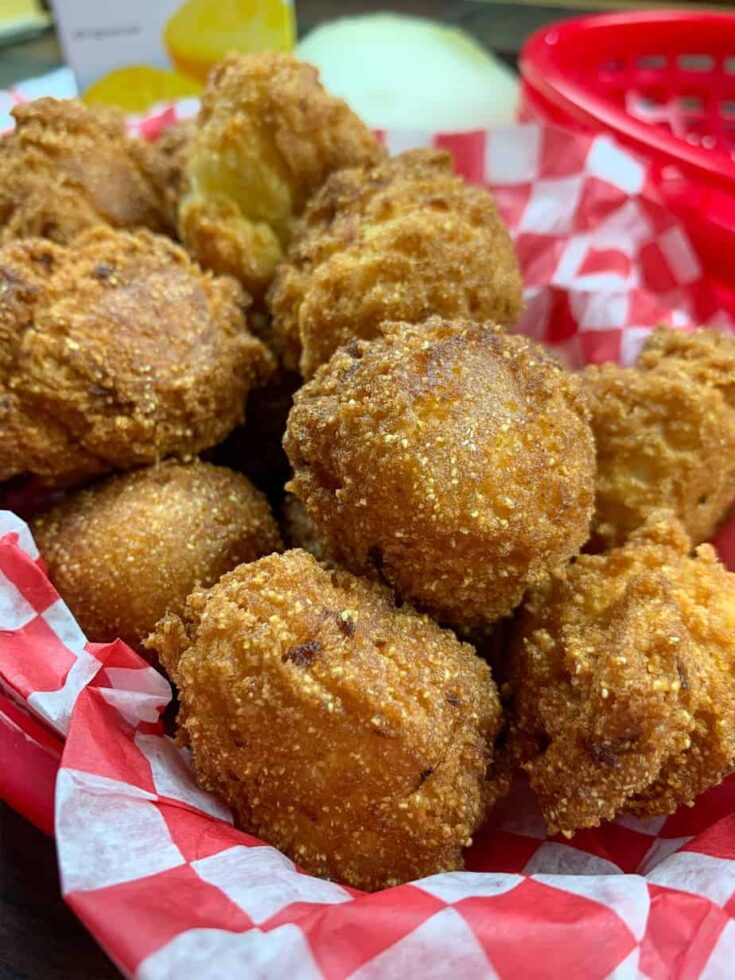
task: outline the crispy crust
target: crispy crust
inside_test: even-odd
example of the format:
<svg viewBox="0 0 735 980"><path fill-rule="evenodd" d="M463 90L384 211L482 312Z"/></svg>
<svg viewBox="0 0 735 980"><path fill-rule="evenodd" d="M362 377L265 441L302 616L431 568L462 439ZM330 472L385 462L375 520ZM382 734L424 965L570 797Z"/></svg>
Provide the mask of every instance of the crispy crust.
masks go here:
<svg viewBox="0 0 735 980"><path fill-rule="evenodd" d="M83 229L102 224L118 228L145 227L153 231L171 233L174 228L165 198L166 163L155 147L126 135L122 115L110 109L90 109L78 101L44 98L15 107L12 112L17 124L14 132L0 139L0 245L16 238L45 237L66 245Z"/></svg>
<svg viewBox="0 0 735 980"><path fill-rule="evenodd" d="M295 472L289 488L302 499L336 559L357 572L382 577L401 595L444 622L472 626L491 622L513 610L527 587L578 551L587 538L594 491L594 448L586 409L577 381L529 339L508 335L494 325L431 319L419 325L388 324L381 338L340 349L295 396L284 445Z"/></svg>
<svg viewBox="0 0 735 980"><path fill-rule="evenodd" d="M354 337L369 339L376 336L383 321L421 322L431 315L511 323L522 309L522 283L515 253L492 196L485 189L467 184L453 174L451 155L442 151L415 150L374 165L340 171L331 176L309 204L297 227L285 262L279 268L268 298L274 321L274 340L285 364L309 377L340 346Z"/></svg>
<svg viewBox="0 0 735 980"><path fill-rule="evenodd" d="M598 547L610 547L619 544L657 508L670 507L682 522L695 544L711 538L735 496L735 342L718 331L702 329L690 334L661 327L651 335L635 368L622 368L611 364L588 368L581 376L592 414L592 423L597 445L598 471L594 536Z"/></svg>
<svg viewBox="0 0 735 980"><path fill-rule="evenodd" d="M178 220L185 245L205 267L237 277L256 299L263 293L290 237L292 223L310 196L334 169L379 159L384 152L369 130L342 101L329 95L321 86L316 69L285 54L271 52L254 55L231 55L218 64L210 75L187 168L190 191L183 199Z"/></svg>
<svg viewBox="0 0 735 980"><path fill-rule="evenodd" d="M735 694L731 686L735 661L732 638L735 627L735 577L719 564L711 547L703 544L690 558L691 542L670 513L658 512L621 547L599 556L583 555L530 595L510 651L509 680L504 692L511 708L508 756L525 767L551 832L571 833L627 811L645 817L667 814L722 779L735 765Z"/></svg>
<svg viewBox="0 0 735 980"><path fill-rule="evenodd" d="M33 327L37 307L43 302L50 277L65 257L65 251L51 242L39 239L13 241L0 250L0 482L25 472L63 472L73 481L98 471L96 460L74 441L59 422L37 410L17 393L11 380L16 376L23 336Z"/></svg>
<svg viewBox="0 0 735 980"><path fill-rule="evenodd" d="M34 535L53 582L88 638L104 643L119 637L137 649L165 612L182 613L186 597L199 585L207 588L239 563L253 560L281 548L280 536L266 499L244 476L197 461L187 464L171 461L111 478L70 496L33 522Z"/></svg>
<svg viewBox="0 0 735 980"><path fill-rule="evenodd" d="M218 442L242 419L244 400L249 389L269 373L273 362L263 345L249 334L243 310L248 300L234 281L204 274L175 243L146 231L131 233L99 228L84 232L69 250L39 242L13 244L0 251L0 348L0 410L6 418L0 433L0 480L28 471L53 484L72 483L87 475L148 463L170 454L189 455ZM38 270L44 263L48 271L40 278Z"/></svg>
<svg viewBox="0 0 735 980"><path fill-rule="evenodd" d="M328 571L303 551L292 551L237 568L210 591L192 595L182 619L167 616L149 641L179 688L182 734L191 747L199 784L220 793L233 806L239 825L279 848L310 872L371 890L462 866L462 849L481 821L494 791L484 780L500 715L498 698L487 667L473 649L408 608L396 609L389 591L340 571Z"/></svg>

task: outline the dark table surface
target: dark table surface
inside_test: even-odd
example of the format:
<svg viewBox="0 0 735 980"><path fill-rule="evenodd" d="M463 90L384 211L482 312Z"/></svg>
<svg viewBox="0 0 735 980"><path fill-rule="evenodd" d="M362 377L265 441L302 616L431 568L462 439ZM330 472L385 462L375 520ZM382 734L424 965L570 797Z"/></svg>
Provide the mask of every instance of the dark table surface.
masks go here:
<svg viewBox="0 0 735 980"><path fill-rule="evenodd" d="M54 842L0 802L0 978L10 980L101 980L120 976L117 971L66 907L60 896Z"/></svg>
<svg viewBox="0 0 735 980"><path fill-rule="evenodd" d="M54 843L0 802L0 980L102 980L120 975L60 899ZM349 5L350 14L386 8L435 18L464 27L507 60L513 60L526 36L534 29L575 10L560 9L559 2L547 5L461 0L395 0L391 3L355 2ZM22 79L50 71L60 65L61 57L55 37L50 31L40 36L0 49L0 89ZM298 0L299 28L304 31L347 10L339 0ZM599 7L599 0L593 0L592 5ZM576 10L585 11L584 3Z"/></svg>

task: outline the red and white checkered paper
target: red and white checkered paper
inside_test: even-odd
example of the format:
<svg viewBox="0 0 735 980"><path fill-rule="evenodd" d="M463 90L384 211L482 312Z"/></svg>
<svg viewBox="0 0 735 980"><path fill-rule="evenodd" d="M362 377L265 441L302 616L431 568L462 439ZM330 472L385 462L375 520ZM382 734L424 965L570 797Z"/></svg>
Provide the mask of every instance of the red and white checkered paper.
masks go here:
<svg viewBox="0 0 735 980"><path fill-rule="evenodd" d="M42 826L51 827L49 805L57 760L54 823L65 899L125 974L145 980L241 976L402 980L407 976L481 978L725 978L733 975L735 959L735 776L670 817L643 822L627 817L567 840L548 837L529 791L521 784L476 837L463 873L442 874L371 895L308 876L272 848L234 828L225 806L193 785L186 755L162 734L158 719L171 694L168 684L123 644L88 644L48 581L26 526L10 512L0 512L0 685L0 793ZM683 328L704 322L733 329L734 295L705 276L682 228L661 207L642 164L605 137L581 136L531 124L485 133L442 135L403 132L382 134L392 152L419 144L448 147L465 177L491 186L514 236L527 286L527 311L518 328L561 349L572 364L612 359L630 362L655 322ZM131 122L131 128L150 138L180 114L175 106ZM721 553L735 565L735 527L720 535Z"/></svg>

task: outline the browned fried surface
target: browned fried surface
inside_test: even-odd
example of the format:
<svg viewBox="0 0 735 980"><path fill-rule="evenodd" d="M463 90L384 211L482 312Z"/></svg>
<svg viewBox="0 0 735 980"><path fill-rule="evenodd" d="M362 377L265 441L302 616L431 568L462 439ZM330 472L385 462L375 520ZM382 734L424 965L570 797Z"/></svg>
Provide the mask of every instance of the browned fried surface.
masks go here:
<svg viewBox="0 0 735 980"><path fill-rule="evenodd" d="M271 359L263 345L249 334L243 312L247 299L234 281L203 273L182 250L167 239L145 231L131 233L99 228L85 232L68 250L44 242L14 243L0 250L0 480L28 471L54 483L72 482L85 475L152 462L168 454L190 454L220 441L242 417L244 400L250 387L270 370Z"/></svg>
<svg viewBox="0 0 735 980"><path fill-rule="evenodd" d="M166 612L181 613L187 597L198 584L208 588L239 563L252 561L281 547L278 531L266 500L244 476L197 461L187 464L172 461L114 477L71 495L33 523L33 532L51 579L89 639L103 643L119 637L137 648Z"/></svg>
<svg viewBox="0 0 735 980"><path fill-rule="evenodd" d="M192 190L184 199L180 213L180 229L186 245L205 267L237 277L256 298L265 290L290 236L293 219L302 211L307 199L334 169L379 159L384 152L365 125L351 111L344 102L329 95L320 84L316 69L285 54L271 52L254 55L230 55L213 70L202 98L202 107L186 173Z"/></svg>
<svg viewBox="0 0 735 980"><path fill-rule="evenodd" d="M645 370L663 369L670 370L686 370L690 378L698 383L717 388L730 402L735 401L735 342L732 337L712 328L702 328L692 331L676 330L659 326L649 336L638 359L638 366Z"/></svg>
<svg viewBox="0 0 735 980"><path fill-rule="evenodd" d="M389 324L383 337L372 342L356 341L338 351L296 395L284 443L295 473L290 489L300 497L327 540L334 557L356 571L381 576L404 597L443 621L471 626L491 622L514 609L528 585L578 551L587 538L594 488L594 448L579 384L536 344L491 325L433 319L419 325Z"/></svg>
<svg viewBox="0 0 735 980"><path fill-rule="evenodd" d="M524 763L550 829L570 833L627 811L644 817L665 814L721 780L735 763L735 647L735 577L719 564L710 545L700 545L695 557L689 557L690 540L670 513L658 512L621 547L599 556L582 556L530 596L510 659L511 726L510 755Z"/></svg>
<svg viewBox="0 0 735 980"><path fill-rule="evenodd" d="M33 327L36 309L43 301L50 276L65 256L65 251L49 241L36 239L13 242L0 249L0 482L22 472L66 472L71 480L96 472L96 461L73 441L62 425L52 417L46 417L16 394L11 382L16 370L23 336Z"/></svg>
<svg viewBox="0 0 735 980"><path fill-rule="evenodd" d="M0 244L15 238L37 236L68 244L81 230L100 224L121 228L145 227L158 232L170 232L174 227L163 193L165 182L165 162L156 149L143 141L125 136L122 116L113 110L88 108L78 101L44 98L13 108L16 131L0 139Z"/></svg>
<svg viewBox="0 0 735 980"><path fill-rule="evenodd" d="M672 508L696 544L711 537L735 497L735 341L714 330L700 330L690 334L661 327L652 334L635 368L622 368L612 364L588 368L582 375L592 414L592 423L597 445L598 463L595 538L602 547L619 544L658 507Z"/></svg>
<svg viewBox="0 0 735 980"><path fill-rule="evenodd" d="M308 552L321 562L334 565L327 543L299 498L293 494L287 493L284 498L281 509L282 524L285 540L290 547L302 549Z"/></svg>
<svg viewBox="0 0 735 980"><path fill-rule="evenodd" d="M150 641L180 690L182 734L190 745L200 786L218 791L233 806L239 825L279 848L310 872L371 890L462 866L462 849L480 822L489 799L485 776L499 719L499 703L488 668L468 645L406 608L396 609L387 590L339 571L328 571L303 551L292 551L238 567L209 592L197 592L189 599L183 619L166 616Z"/></svg>
<svg viewBox="0 0 735 980"><path fill-rule="evenodd" d="M416 149L376 165L344 170L333 174L309 204L297 228L285 262L279 268L268 298L274 319L274 337L285 364L309 377L340 346L354 337L369 339L376 336L383 321L421 322L431 315L505 323L514 322L522 307L521 280L515 253L492 196L485 189L467 184L453 174L450 154L438 151Z"/></svg>

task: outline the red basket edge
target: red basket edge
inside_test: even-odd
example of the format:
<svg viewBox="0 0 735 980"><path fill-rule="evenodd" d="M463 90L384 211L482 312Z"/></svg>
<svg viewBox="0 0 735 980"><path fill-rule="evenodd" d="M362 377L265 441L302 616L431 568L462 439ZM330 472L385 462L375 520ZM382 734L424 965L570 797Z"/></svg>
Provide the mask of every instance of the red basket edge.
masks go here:
<svg viewBox="0 0 735 980"><path fill-rule="evenodd" d="M519 61L521 77L533 94L574 120L595 128L603 127L613 132L623 142L649 157L653 155L661 163L675 164L694 173L709 184L735 192L735 163L704 149L677 142L676 157L673 153L670 137L635 119L570 80L558 62L556 50L560 40L565 41L576 38L583 32L600 34L604 30L649 26L706 24L720 28L727 27L735 39L735 15L715 12L667 11L645 11L634 13L596 15L559 21L532 34L523 47Z"/></svg>

